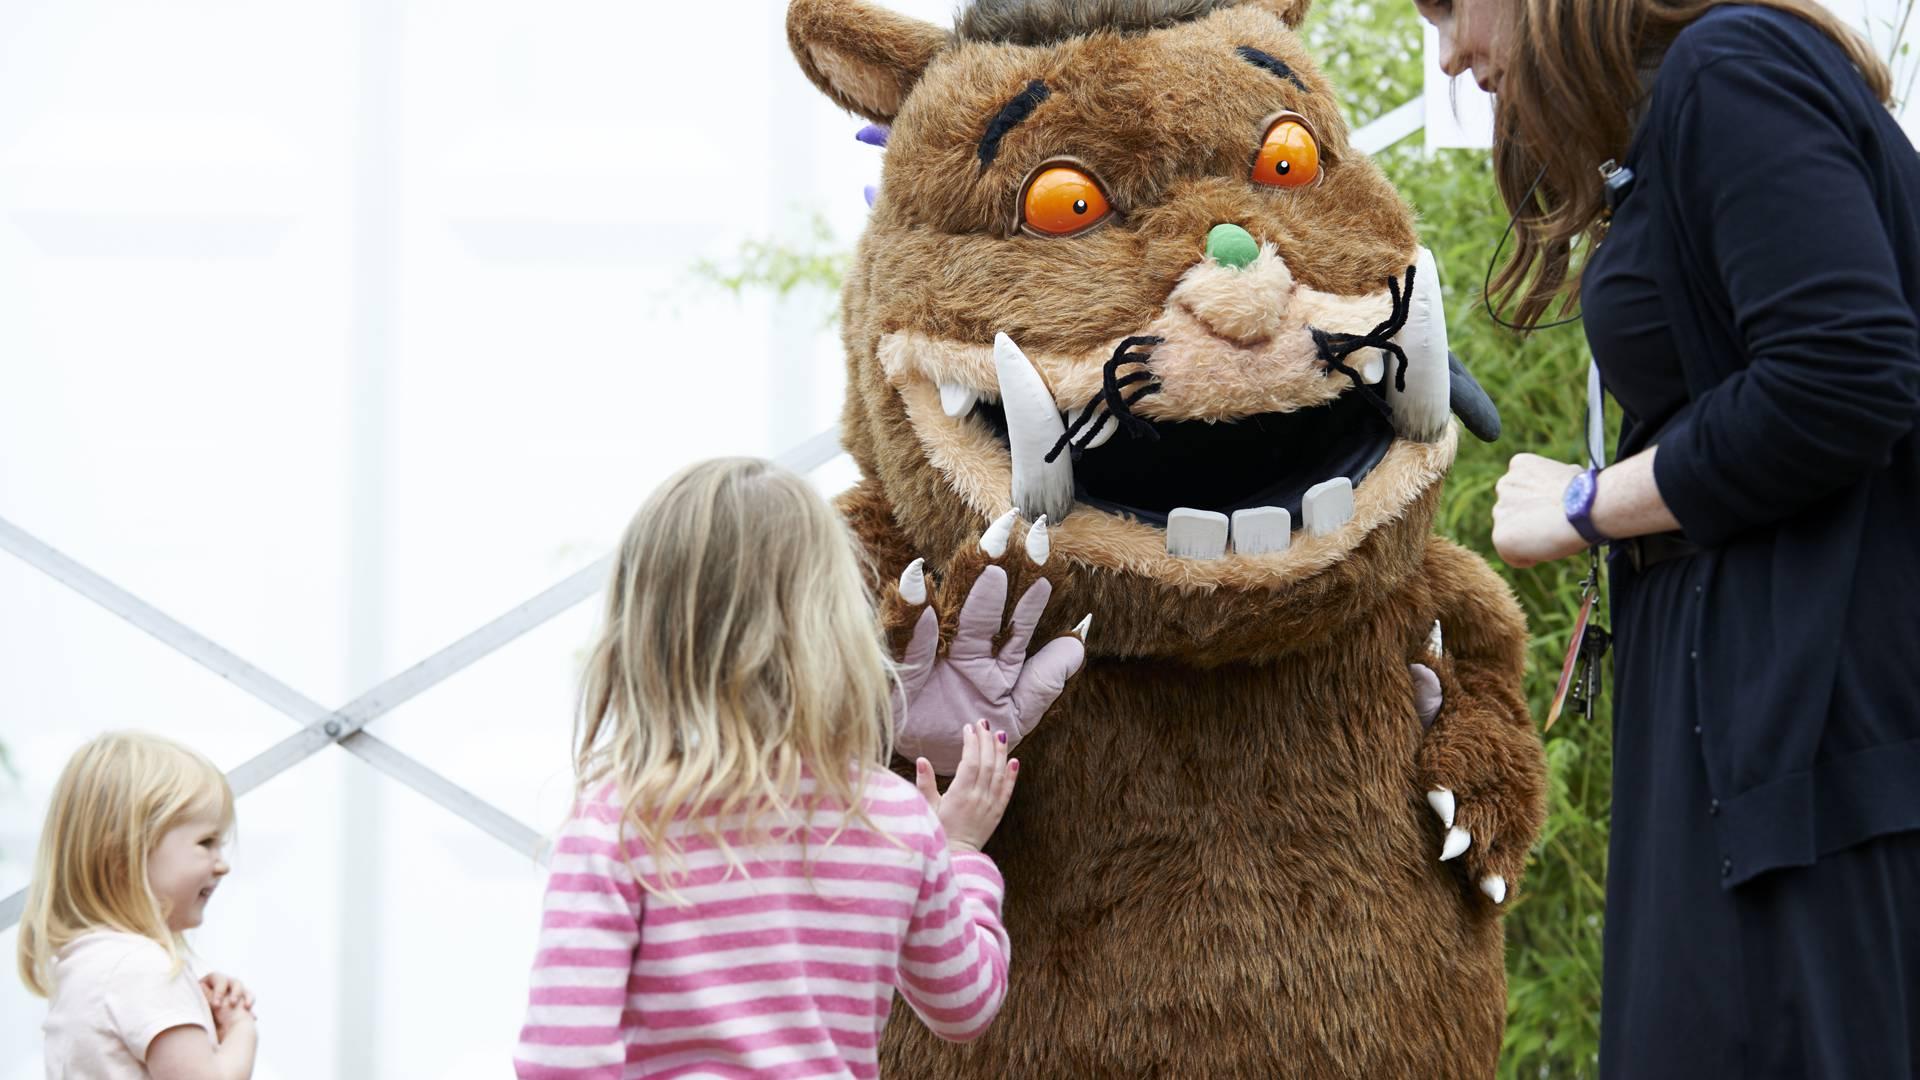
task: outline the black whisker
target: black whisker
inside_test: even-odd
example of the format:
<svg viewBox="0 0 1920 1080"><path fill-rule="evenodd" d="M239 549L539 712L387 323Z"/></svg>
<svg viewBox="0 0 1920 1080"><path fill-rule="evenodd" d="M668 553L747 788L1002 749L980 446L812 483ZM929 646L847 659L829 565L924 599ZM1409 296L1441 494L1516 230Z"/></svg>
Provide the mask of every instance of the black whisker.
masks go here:
<svg viewBox="0 0 1920 1080"><path fill-rule="evenodd" d="M1156 336L1127 337L1117 348L1114 355L1103 367L1103 396L1109 412L1129 435L1144 435L1157 441L1158 435L1149 422L1132 414L1131 405L1148 393L1156 391L1157 386L1135 394L1131 399L1122 398L1122 385L1117 380L1117 370L1121 365L1131 362L1147 363L1145 355L1128 352L1135 346L1156 346L1164 340Z"/></svg>
<svg viewBox="0 0 1920 1080"><path fill-rule="evenodd" d="M1076 452L1084 452L1105 427L1112 414L1102 413L1083 438L1073 445Z"/></svg>
<svg viewBox="0 0 1920 1080"><path fill-rule="evenodd" d="M1332 371L1346 375L1383 416L1391 417L1392 407L1374 387L1367 385L1358 372L1345 362L1353 353L1365 348L1378 349L1396 359L1394 378L1395 390L1404 391L1409 360L1404 350L1392 337L1403 329L1409 316L1416 269L1410 265L1406 271L1404 284L1390 276L1387 283L1391 301L1390 316L1365 335L1332 333L1316 328L1310 329L1320 360Z"/></svg>
<svg viewBox="0 0 1920 1080"><path fill-rule="evenodd" d="M1105 417L1112 416L1129 431L1137 434L1143 429L1152 435L1150 424L1131 415L1129 408L1143 393L1126 400L1120 394L1124 387L1155 376L1146 368L1120 377L1117 370L1128 363L1148 364L1150 353L1131 351L1138 347L1151 348L1164 340L1154 336L1133 336L1122 340L1102 368L1102 390L1083 409L1049 451L1045 458L1048 463L1052 462L1075 441L1103 403L1108 409L1076 449L1081 451L1105 424Z"/></svg>

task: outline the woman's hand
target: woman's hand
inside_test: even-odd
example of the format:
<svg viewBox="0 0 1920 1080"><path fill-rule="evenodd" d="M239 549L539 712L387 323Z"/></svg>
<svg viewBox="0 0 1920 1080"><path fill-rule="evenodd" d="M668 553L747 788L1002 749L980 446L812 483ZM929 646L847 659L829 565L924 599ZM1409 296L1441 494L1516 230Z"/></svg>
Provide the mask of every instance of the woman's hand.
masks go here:
<svg viewBox="0 0 1920 1080"><path fill-rule="evenodd" d="M938 790L932 765L924 756L916 761L916 785L940 819L951 850L978 852L996 829L1012 793L1019 763L1008 758L1009 748L1006 732L991 733L985 720L964 728L961 761L944 797Z"/></svg>
<svg viewBox="0 0 1920 1080"><path fill-rule="evenodd" d="M1523 568L1579 553L1589 546L1565 517L1562 500L1567 485L1583 469L1578 465L1556 461L1524 452L1512 458L1507 472L1496 485L1497 501L1493 511L1492 541L1499 556L1512 567Z"/></svg>

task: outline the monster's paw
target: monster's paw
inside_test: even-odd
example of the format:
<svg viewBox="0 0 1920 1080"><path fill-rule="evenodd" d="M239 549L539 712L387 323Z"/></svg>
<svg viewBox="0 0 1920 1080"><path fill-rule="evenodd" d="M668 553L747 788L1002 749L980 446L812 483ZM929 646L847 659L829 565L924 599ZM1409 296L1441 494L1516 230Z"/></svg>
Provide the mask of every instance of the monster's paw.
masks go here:
<svg viewBox="0 0 1920 1080"><path fill-rule="evenodd" d="M1038 518L1015 544L1016 513L1010 511L989 525L979 542L958 553L936 580L930 582L922 559L904 569L897 587L883 601L883 621L899 658L903 701L896 704L896 751L905 757L926 757L940 775L950 775L959 764L965 725L984 719L1013 746L1031 730L1082 665L1090 615L1070 634L1053 640L1029 657L1029 644L1053 591L1045 568L1051 553L1046 520ZM1018 600L1009 614L1006 604L1017 588Z"/></svg>
<svg viewBox="0 0 1920 1080"><path fill-rule="evenodd" d="M1436 819L1436 858L1456 865L1469 883L1492 904L1502 905L1519 880L1530 843L1540 827L1544 775L1530 730L1515 726L1495 702L1478 698L1462 687L1451 659L1433 654L1426 663L1412 664L1416 709L1428 727L1417 757L1427 804Z"/></svg>

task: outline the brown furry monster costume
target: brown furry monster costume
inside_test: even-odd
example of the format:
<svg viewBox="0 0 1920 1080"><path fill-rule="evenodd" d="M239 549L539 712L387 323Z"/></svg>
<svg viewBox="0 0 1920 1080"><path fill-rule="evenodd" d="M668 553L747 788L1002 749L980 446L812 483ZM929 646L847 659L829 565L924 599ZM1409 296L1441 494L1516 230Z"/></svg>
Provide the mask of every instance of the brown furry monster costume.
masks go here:
<svg viewBox="0 0 1920 1080"><path fill-rule="evenodd" d="M886 1028L882 1069L894 1076L1449 1078L1493 1073L1506 1007L1500 908L1543 819L1543 753L1520 696L1525 630L1513 597L1481 560L1430 532L1441 484L1457 446L1447 407L1478 388L1449 369L1436 281L1404 203L1349 139L1333 94L1292 32L1310 0L974 0L951 33L854 0L794 0L789 40L807 75L836 102L891 128L881 190L843 293L850 380L844 440L865 473L842 507L872 556L896 631L911 620L891 577L921 555L940 579L933 601L950 633L953 603L989 561L1055 588L1042 636L1092 612L1086 667L1023 745L1021 786L989 850L1005 873L1014 962L1004 1010L976 1042L944 1045L905 1015ZM1050 522L1051 558L1036 566L1037 531L992 560L981 551L982 530L1009 511ZM1435 670L1445 701L1429 729L1415 712L1416 662Z"/></svg>

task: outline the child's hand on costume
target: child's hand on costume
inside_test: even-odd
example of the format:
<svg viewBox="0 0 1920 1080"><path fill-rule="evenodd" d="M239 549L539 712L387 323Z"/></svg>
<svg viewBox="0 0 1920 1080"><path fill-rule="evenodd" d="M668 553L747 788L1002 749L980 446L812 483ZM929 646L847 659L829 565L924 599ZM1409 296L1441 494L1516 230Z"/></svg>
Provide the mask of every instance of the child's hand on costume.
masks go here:
<svg viewBox="0 0 1920 1080"><path fill-rule="evenodd" d="M993 733L983 720L964 729L961 762L944 796L938 791L931 763L925 757L916 761L916 784L940 820L952 850L978 852L996 829L1012 793L1019 763L1008 758L1009 748L1006 732Z"/></svg>

